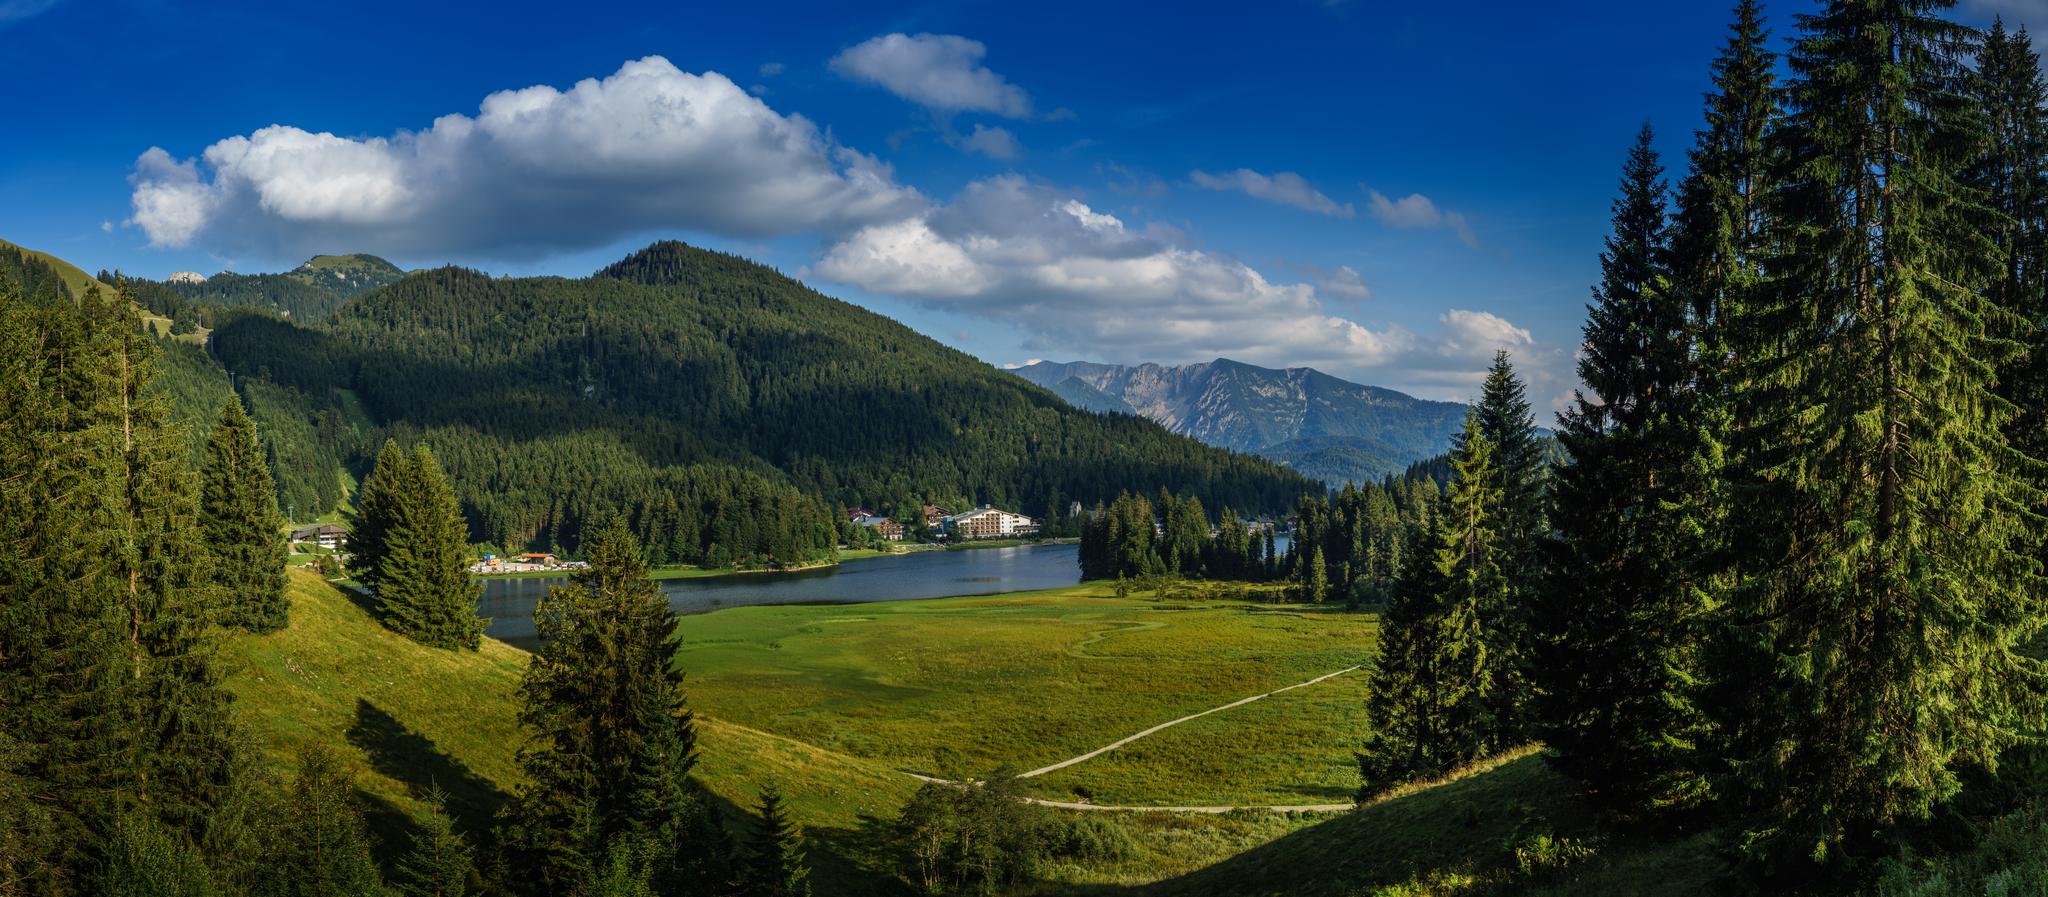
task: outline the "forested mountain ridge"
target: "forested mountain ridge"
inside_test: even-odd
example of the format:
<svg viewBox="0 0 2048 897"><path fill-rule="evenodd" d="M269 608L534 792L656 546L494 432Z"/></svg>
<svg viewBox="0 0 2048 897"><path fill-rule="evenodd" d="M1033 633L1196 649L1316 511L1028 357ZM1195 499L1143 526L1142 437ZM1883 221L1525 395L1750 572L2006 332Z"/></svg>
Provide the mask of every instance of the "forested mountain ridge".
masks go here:
<svg viewBox="0 0 2048 897"><path fill-rule="evenodd" d="M373 255L359 253L346 255L317 255L287 273L247 275L224 271L198 281L152 281L102 271L97 280L110 286L119 280L135 293L135 301L154 313L192 326L211 327L221 308L254 308L304 322L320 322L353 297L401 279L406 272L388 261Z"/></svg>
<svg viewBox="0 0 2048 897"><path fill-rule="evenodd" d="M405 271L387 260L364 252L345 255L317 255L284 276L312 286L317 286L331 291L345 298L352 298L365 292L397 281L405 275Z"/></svg>
<svg viewBox="0 0 2048 897"><path fill-rule="evenodd" d="M1279 460L1310 477L1332 481L1373 481L1445 451L1465 412L1462 404L1420 400L1392 390L1349 382L1309 368L1271 369L1220 358L1208 363L1172 366L1149 363L1137 365L1039 362L1012 370L1017 376L1052 389L1078 408L1136 413L1204 443Z"/></svg>
<svg viewBox="0 0 2048 897"><path fill-rule="evenodd" d="M902 514L924 502L1004 505L1038 516L1063 516L1072 502L1108 501L1124 489L1168 489L1249 513L1277 512L1320 485L1266 461L1201 445L1137 417L1079 413L1053 395L881 316L830 298L753 261L662 242L586 278L496 278L458 267L417 272L354 299L316 327L250 312L223 313L211 346L273 441L281 493L300 511L334 505L347 475L360 475L383 436L430 443L456 484L476 537L506 545L576 545L581 522L609 509L626 510L661 557L694 560L715 541L710 525L774 526L772 519L830 521L827 506L859 504ZM720 512L720 498L736 491L753 496L749 513Z"/></svg>

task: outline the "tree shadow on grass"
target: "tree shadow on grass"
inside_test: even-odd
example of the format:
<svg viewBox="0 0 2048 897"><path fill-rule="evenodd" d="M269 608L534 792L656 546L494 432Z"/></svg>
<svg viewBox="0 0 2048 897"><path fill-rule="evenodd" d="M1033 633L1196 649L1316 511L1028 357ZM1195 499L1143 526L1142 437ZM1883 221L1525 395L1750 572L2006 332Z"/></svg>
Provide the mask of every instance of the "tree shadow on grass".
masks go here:
<svg viewBox="0 0 2048 897"><path fill-rule="evenodd" d="M349 742L364 752L373 769L406 785L413 798L425 800L437 787L445 795L446 811L457 831L479 846L488 838L496 814L508 797L497 786L439 748L432 740L410 729L399 720L366 699L358 699L355 723L345 732Z"/></svg>
<svg viewBox="0 0 2048 897"><path fill-rule="evenodd" d="M337 581L328 579L329 584L352 604L359 608L380 624L383 619L378 603L365 586L355 579Z"/></svg>

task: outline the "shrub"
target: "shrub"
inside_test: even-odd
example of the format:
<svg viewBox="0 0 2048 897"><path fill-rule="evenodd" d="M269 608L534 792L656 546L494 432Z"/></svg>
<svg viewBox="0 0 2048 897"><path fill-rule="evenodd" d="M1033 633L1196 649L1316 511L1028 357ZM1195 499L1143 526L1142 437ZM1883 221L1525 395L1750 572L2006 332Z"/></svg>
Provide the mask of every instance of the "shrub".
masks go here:
<svg viewBox="0 0 2048 897"><path fill-rule="evenodd" d="M1094 815L1074 818L1063 825L1058 833L1054 850L1060 856L1091 862L1116 862L1130 859L1137 855L1137 844L1124 827L1117 823Z"/></svg>
<svg viewBox="0 0 2048 897"><path fill-rule="evenodd" d="M1539 834L1516 845L1512 851L1516 868L1521 877L1535 881L1555 881L1564 871L1593 856L1593 849L1580 840L1568 838L1554 838L1546 834Z"/></svg>

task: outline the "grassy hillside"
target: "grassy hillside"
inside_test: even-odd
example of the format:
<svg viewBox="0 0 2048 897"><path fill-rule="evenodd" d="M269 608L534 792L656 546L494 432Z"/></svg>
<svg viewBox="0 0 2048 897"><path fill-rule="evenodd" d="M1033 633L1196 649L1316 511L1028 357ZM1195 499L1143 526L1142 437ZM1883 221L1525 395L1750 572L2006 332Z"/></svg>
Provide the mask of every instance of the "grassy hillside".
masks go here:
<svg viewBox="0 0 2048 897"><path fill-rule="evenodd" d="M241 718L280 767L288 767L302 746L313 741L337 747L356 772L358 787L372 802L377 830L387 839L405 830L424 809L423 795L436 785L448 793L450 813L472 837L488 829L491 815L519 781L515 757L524 737L516 722L518 682L529 655L488 638L476 653L424 648L385 629L343 591L307 571L293 570L290 583L291 625L273 635L232 637L222 648L221 660ZM738 806L751 806L762 784L782 783L797 818L828 842L845 837L861 813L892 814L916 783L884 768L716 719L700 720L701 775L713 791ZM867 878L847 861L823 856L825 880L842 884Z"/></svg>
<svg viewBox="0 0 2048 897"><path fill-rule="evenodd" d="M32 250L4 240L0 240L0 252L14 254L27 261L29 265L46 270L55 276L68 292L79 297L91 288L108 288L86 271L68 261L48 253ZM169 317L138 306L144 324L158 336L172 336L173 321ZM199 328L192 332L178 335L178 339L204 346L208 335L205 328ZM32 291L40 279L31 272L17 271L14 276Z"/></svg>
<svg viewBox="0 0 2048 897"><path fill-rule="evenodd" d="M713 792L737 807L751 804L762 785L779 785L813 838L820 896L889 892L861 818L892 816L914 788L905 768L1037 763L1114 738L1183 708L1245 694L1338 659L1317 642L1360 644L1366 622L1220 604L1176 607L1075 592L865 605L740 608L684 619L686 686L700 721L701 775ZM1342 895L1551 895L1555 897L1711 893L1731 881L1724 832L1604 827L1539 755L1525 750L1482 763L1441 783L1421 783L1352 813L1297 814L1245 811L1223 814L1057 812L1120 832L1131 848L1114 858L1054 861L1033 893L1147 897L1335 897ZM354 768L382 838L407 830L428 787L444 788L460 828L476 836L517 782L516 688L527 654L492 640L475 653L427 649L386 631L342 591L308 572L291 572L292 626L274 635L231 637L221 654L242 720L282 768L307 741L334 745ZM1355 682L1341 678L1194 721L1030 783L1035 794L1071 799L1084 789L1100 800L1330 798L1350 786L1344 752L1360 726ZM2048 827L2038 811L1995 819L1968 853L1902 865L1876 883L1884 895L1963 895L2006 881L2015 895L2048 878Z"/></svg>
<svg viewBox="0 0 2048 897"><path fill-rule="evenodd" d="M1043 596L823 607L744 608L685 619L687 687L700 720L701 775L713 792L736 806L750 806L762 785L777 784L815 840L820 895L865 894L886 886L857 834L864 816L891 817L916 786L893 749L928 737L968 741L980 715L1055 724L1070 715L1099 729L1070 731L1072 746L1093 747L1095 738L1181 705L1142 697L1127 705L1067 689L1055 701L1006 710L1004 696L1025 695L1069 674L1068 661L1104 670L1153 668L1154 692L1189 692L1188 707L1255 687L1232 680L1259 666L1251 660L1302 640L1302 630L1242 619L1242 608L1151 609L1127 600L1119 614L1110 599L1072 598L1071 609ZM459 828L478 838L488 830L492 813L518 783L516 692L526 653L490 639L475 653L426 649L386 630L345 592L307 571L293 570L290 578L291 626L275 634L229 638L220 655L241 719L282 769L311 741L337 747L372 805L376 832L392 843L413 824L428 788L443 788ZM1142 853L1117 864L1053 869L1057 893L1086 882L1143 882L1199 868L1241 849L1291 832L1313 819L1258 813L1223 817L1152 814L1115 820L1144 845ZM1124 643L1094 635L1128 628L1122 618L1147 614L1183 617L1190 654L1176 665L1167 664L1173 643L1159 630L1139 629ZM919 675L860 667L944 646L952 647ZM1021 651L974 677L957 664L993 643ZM1017 758L1040 747L1033 731L1008 728L1007 747ZM843 642L834 633L860 615L880 624ZM755 726L758 721L818 737L817 744ZM1285 676L1321 662L1312 652L1286 666ZM1244 655L1201 677L1203 659ZM1259 632L1232 649L1230 630ZM929 696L899 705L889 699L914 692ZM788 670L762 679L762 662ZM1356 635L1325 628L1317 638ZM1195 684L1171 684L1193 674Z"/></svg>
<svg viewBox="0 0 2048 897"><path fill-rule="evenodd" d="M344 299L352 298L370 290L393 283L404 276L405 272L390 262L373 255L359 253L343 255L317 255L284 276L297 280L302 283L331 291Z"/></svg>

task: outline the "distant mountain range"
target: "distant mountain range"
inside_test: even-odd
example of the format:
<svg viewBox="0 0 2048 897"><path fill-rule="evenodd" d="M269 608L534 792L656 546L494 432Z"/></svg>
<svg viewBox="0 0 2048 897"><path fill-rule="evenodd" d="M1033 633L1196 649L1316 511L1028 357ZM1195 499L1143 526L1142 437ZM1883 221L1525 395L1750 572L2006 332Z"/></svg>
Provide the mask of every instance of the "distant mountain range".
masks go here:
<svg viewBox="0 0 2048 897"><path fill-rule="evenodd" d="M397 282L407 273L383 258L366 254L317 255L290 272L247 275L224 271L198 280L180 280L163 283L161 287L195 302L222 307L251 307L275 312L299 321L312 322L323 320L348 301L371 290Z"/></svg>
<svg viewBox="0 0 2048 897"><path fill-rule="evenodd" d="M1212 362L1176 366L1038 362L1011 371L1022 378L1048 388L1074 406L1092 411L1136 414L1211 445L1263 456L1333 484L1375 480L1444 452L1463 421L1467 406L1457 403L1421 400L1393 390L1349 382L1309 368L1270 369L1220 358Z"/></svg>

